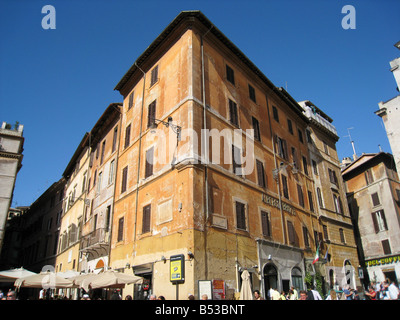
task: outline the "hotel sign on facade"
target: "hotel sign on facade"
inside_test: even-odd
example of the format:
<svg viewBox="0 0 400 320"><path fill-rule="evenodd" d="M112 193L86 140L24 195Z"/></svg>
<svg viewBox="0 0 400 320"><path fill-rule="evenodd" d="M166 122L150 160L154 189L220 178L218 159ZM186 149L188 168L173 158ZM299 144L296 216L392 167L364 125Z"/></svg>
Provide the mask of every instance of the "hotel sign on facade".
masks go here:
<svg viewBox="0 0 400 320"><path fill-rule="evenodd" d="M273 197L266 194L262 194L262 201L268 205L278 208L280 208L280 200ZM294 208L288 204L282 201L282 210L287 212L292 215L296 215L296 212Z"/></svg>

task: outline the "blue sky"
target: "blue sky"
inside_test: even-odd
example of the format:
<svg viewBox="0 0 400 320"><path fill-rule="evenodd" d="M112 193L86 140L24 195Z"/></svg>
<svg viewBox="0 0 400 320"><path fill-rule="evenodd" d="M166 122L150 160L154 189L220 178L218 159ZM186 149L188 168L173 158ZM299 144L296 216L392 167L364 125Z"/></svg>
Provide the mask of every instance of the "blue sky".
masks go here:
<svg viewBox="0 0 400 320"><path fill-rule="evenodd" d="M180 12L186 10L201 10L277 87L285 87L297 101L310 100L333 118L340 139L337 145L339 159L353 154L347 128L355 128L350 130L358 154L379 151L379 143L385 152L391 152L381 119L374 114L380 101L387 101L398 94L393 76L388 62L400 56L400 51L393 46L400 38L400 0L346 0L275 1L265 0L193 0L177 1L75 0L0 0L0 120L13 124L17 121L24 125L25 140L23 166L17 177L12 206L30 205L52 184L59 180L83 135L90 130L110 103L122 101L122 96L113 89L135 60ZM42 7L49 4L56 8L56 30L43 30L41 23L43 18ZM356 11L356 29L342 29L342 7L346 5L353 5Z"/></svg>

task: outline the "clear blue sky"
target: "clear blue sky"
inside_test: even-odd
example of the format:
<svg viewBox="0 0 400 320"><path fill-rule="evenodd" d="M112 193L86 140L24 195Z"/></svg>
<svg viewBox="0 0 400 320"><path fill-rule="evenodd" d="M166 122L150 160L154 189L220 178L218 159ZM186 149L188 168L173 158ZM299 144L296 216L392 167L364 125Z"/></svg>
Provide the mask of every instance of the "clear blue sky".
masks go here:
<svg viewBox="0 0 400 320"><path fill-rule="evenodd" d="M288 92L298 101L311 100L334 120L340 139L337 145L339 159L353 155L347 128L354 127L350 131L358 153L377 152L379 143L384 151L391 152L387 137L380 118L374 114L380 101L389 100L398 94L393 76L388 62L400 56L400 51L393 46L400 38L400 0L346 0L291 1L196 0L141 1L109 0L64 1L54 0L0 0L0 121L23 123L25 140L23 166L18 175L12 206L30 205L53 183L59 180L85 132L90 131L109 103L122 101L120 94L113 89L135 60L182 10L200 10L278 87L287 87ZM42 29L42 7L49 4L56 8L56 30ZM356 30L342 29L342 7L349 4L356 8Z"/></svg>

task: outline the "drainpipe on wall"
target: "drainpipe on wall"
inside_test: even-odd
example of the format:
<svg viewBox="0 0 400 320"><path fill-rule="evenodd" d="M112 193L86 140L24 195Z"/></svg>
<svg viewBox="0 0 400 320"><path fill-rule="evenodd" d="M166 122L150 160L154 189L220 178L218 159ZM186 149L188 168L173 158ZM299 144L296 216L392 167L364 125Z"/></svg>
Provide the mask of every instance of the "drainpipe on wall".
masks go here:
<svg viewBox="0 0 400 320"><path fill-rule="evenodd" d="M138 207L138 203L139 183L140 178L141 150L142 134L143 114L144 107L145 91L145 83L146 75L144 71L140 68L136 62L135 63L136 67L143 73L143 88L142 99L141 114L140 127L139 140L138 161L137 177L136 194L135 212L134 225L134 237L133 241L135 247L136 235L137 219Z"/></svg>
<svg viewBox="0 0 400 320"><path fill-rule="evenodd" d="M202 83L202 91L203 113L203 137L204 153L205 151L204 158L204 164L205 186L205 211L206 215L205 219L204 230L205 232L204 239L205 245L204 243L205 259L205 279L208 279L208 271L207 240L207 225L209 217L209 203L208 170L208 152L206 116L206 107L205 86L205 82L204 59L204 50L203 39L213 27L213 24L208 31L204 35L200 36L201 42L201 63L202 67L201 71Z"/></svg>
<svg viewBox="0 0 400 320"><path fill-rule="evenodd" d="M283 244L287 244L286 237L286 231L284 217L282 206L281 192L280 187L280 183L279 174L278 177L277 181L278 189L278 194L279 202L280 206L279 207L281 215L282 225ZM266 94L267 110L268 118L272 142L272 146L274 158L275 170L279 170L277 163L275 145L274 140L274 136L272 130L270 114L269 107L268 97Z"/></svg>

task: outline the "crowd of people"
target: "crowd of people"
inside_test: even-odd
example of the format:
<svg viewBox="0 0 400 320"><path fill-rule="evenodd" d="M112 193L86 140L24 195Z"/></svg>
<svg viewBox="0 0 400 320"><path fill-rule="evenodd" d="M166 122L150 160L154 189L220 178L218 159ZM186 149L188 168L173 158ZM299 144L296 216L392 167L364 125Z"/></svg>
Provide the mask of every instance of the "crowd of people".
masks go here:
<svg viewBox="0 0 400 320"><path fill-rule="evenodd" d="M331 289L327 295L323 298L317 290L312 286L307 289L309 290L298 290L292 285L287 293L283 291L280 292L274 288L271 288L267 293L267 299L272 300L360 300L359 293L348 285L345 285L342 290L338 291ZM386 280L381 283L371 282L365 294L365 300L400 300L400 290L396 283L387 278ZM11 289L10 288L6 295L0 289L0 300L17 300L17 292ZM110 300L122 300L122 298L120 290L114 290L110 296ZM253 292L254 296L254 300L264 300L258 289ZM165 300L165 297L161 295L157 296L153 294L149 296L149 300ZM39 299L48 299L46 296L46 290L42 289L39 294ZM86 292L80 299L83 300L92 300ZM132 295L126 295L123 300L133 300ZM202 294L201 300L209 300L209 298L206 294ZM190 294L188 296L188 300L195 300L194 295Z"/></svg>
<svg viewBox="0 0 400 320"><path fill-rule="evenodd" d="M283 291L279 292L275 288L271 288L266 296L270 300L361 300L360 296L357 290L352 288L348 285L345 285L342 289L338 291L331 289L327 295L323 298L319 292L312 286L307 289L309 290L298 290L292 286L287 294ZM371 282L365 294L365 300L400 300L400 290L396 283L387 278L384 282L380 283ZM261 296L259 290L254 290L254 300L264 300Z"/></svg>

